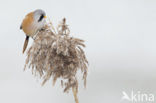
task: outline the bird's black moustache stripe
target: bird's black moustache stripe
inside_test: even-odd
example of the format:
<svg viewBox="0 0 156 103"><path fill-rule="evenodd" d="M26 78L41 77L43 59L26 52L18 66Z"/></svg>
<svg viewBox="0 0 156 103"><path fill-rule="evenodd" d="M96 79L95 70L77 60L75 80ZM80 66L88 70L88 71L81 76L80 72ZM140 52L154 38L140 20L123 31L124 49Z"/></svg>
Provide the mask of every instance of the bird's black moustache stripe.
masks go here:
<svg viewBox="0 0 156 103"><path fill-rule="evenodd" d="M44 17L44 15L42 14L39 19L38 22L42 21L42 20Z"/></svg>

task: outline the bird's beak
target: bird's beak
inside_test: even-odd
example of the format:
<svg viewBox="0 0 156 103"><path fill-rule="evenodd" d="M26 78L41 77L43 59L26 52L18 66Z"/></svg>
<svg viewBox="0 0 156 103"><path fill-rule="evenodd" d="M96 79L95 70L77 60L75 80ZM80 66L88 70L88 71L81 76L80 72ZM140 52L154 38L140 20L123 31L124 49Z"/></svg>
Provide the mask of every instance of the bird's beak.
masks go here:
<svg viewBox="0 0 156 103"><path fill-rule="evenodd" d="M47 18L47 16L44 16L44 18Z"/></svg>

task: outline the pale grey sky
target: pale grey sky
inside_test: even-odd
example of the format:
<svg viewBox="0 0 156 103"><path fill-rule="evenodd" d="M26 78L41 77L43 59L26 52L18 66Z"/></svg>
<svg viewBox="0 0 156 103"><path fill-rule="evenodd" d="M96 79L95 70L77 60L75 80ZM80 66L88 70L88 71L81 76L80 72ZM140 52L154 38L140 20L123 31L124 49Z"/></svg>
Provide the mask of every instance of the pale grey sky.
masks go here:
<svg viewBox="0 0 156 103"><path fill-rule="evenodd" d="M23 69L26 56L22 54L22 49L25 36L23 32L19 28L22 20L27 13L39 8L44 10L55 26L62 18L66 17L68 23L71 30L72 36L78 37L86 40L86 47L85 49L87 57L90 63L87 89L83 89L82 82L79 86L80 88L79 97L80 103L119 103L122 96L122 91L129 91L133 90L150 93L155 93L156 97L155 87L156 77L156 28L156 0L32 0L0 0L0 11L1 15L0 20L0 87L0 103L61 103L59 102L68 103L75 103L71 93L67 94L62 93L63 89L59 86L59 82L57 82L56 86L52 87L50 82L43 87L40 86L40 79L34 78L29 70L23 73ZM123 101L121 102L125 103L128 101ZM31 45L32 39L29 45Z"/></svg>

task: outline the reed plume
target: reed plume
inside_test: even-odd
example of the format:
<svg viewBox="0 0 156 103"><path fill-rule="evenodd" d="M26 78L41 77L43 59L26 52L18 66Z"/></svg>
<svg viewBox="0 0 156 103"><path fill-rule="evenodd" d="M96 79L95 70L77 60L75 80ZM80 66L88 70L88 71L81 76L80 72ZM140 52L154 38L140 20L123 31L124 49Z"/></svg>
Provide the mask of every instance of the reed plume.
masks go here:
<svg viewBox="0 0 156 103"><path fill-rule="evenodd" d="M64 92L68 92L71 88L72 89L75 100L76 103L78 103L77 92L78 94L78 82L77 77L76 75L78 70L81 70L83 74L84 85L86 86L86 82L88 66L88 62L86 58L85 53L82 48L85 47L84 40L78 39L80 38L75 38L70 36L70 31L67 25L66 24L66 19L63 19L61 23L58 26L55 30L51 22L46 25L41 31L39 31L34 40L33 43L29 49L28 48L27 55L25 65L25 69L27 68L31 68L34 75L39 75L43 80L42 85L44 85L48 80L52 78L54 85L58 78L62 78L61 83L64 89Z"/></svg>

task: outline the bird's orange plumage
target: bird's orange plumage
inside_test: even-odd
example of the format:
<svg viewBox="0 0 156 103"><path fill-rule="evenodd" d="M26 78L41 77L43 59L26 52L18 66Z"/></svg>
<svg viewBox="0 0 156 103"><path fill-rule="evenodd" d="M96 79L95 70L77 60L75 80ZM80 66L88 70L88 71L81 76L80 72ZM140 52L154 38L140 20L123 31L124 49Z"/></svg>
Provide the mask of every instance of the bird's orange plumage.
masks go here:
<svg viewBox="0 0 156 103"><path fill-rule="evenodd" d="M26 35L27 36L24 43L23 50L23 54L26 49L28 44L29 36L32 36L34 34L33 29L30 28L32 28L32 24L34 20L33 19L33 12L29 12L31 13L27 14L23 21L21 27L22 25L22 28Z"/></svg>
<svg viewBox="0 0 156 103"><path fill-rule="evenodd" d="M34 34L32 34L33 32L31 29L31 28L33 21L33 12L29 12L31 13L27 14L22 23L22 28L24 32L25 32L27 36L30 36Z"/></svg>

